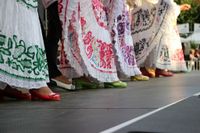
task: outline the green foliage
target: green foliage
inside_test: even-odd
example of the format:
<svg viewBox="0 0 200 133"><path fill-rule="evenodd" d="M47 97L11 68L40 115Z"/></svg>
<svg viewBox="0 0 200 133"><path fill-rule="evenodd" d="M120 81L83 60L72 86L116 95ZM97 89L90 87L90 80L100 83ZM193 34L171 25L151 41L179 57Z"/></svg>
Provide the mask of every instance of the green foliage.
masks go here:
<svg viewBox="0 0 200 133"><path fill-rule="evenodd" d="M177 4L181 5L182 4L189 4L191 5L191 9L188 11L182 11L180 15L179 14L178 23L182 24L180 23L189 23L190 25L190 30L193 30L193 24L196 23L200 23L200 3L196 2L198 1L192 0L174 0L178 3Z"/></svg>
<svg viewBox="0 0 200 133"><path fill-rule="evenodd" d="M198 47L197 48L198 45L194 42L190 42L191 49L197 49Z"/></svg>

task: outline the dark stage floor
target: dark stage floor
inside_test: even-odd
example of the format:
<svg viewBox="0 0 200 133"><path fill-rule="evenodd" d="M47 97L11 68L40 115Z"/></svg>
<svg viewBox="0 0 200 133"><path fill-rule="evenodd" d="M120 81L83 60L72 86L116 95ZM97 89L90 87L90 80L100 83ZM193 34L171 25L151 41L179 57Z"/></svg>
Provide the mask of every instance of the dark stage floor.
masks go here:
<svg viewBox="0 0 200 133"><path fill-rule="evenodd" d="M56 87L52 88L56 91L61 93L62 97L62 101L58 102L45 102L37 101L31 102L8 100L5 102L0 102L0 133L96 133L106 131L103 133L109 133L109 129L124 123L130 120L136 121L126 126L117 129L116 132L123 133L200 133L200 98L192 95L200 92L200 71L192 71L194 72L177 74L173 77L169 78L156 78L146 82L128 82L129 86L125 89L105 89L85 90L81 90L73 92L68 92ZM170 107L161 109L167 105ZM136 120L134 118L141 118L141 120ZM177 102L176 104L170 105L170 104ZM150 114L153 110L155 113ZM140 116L146 116L143 118ZM179 100L183 101L178 102Z"/></svg>

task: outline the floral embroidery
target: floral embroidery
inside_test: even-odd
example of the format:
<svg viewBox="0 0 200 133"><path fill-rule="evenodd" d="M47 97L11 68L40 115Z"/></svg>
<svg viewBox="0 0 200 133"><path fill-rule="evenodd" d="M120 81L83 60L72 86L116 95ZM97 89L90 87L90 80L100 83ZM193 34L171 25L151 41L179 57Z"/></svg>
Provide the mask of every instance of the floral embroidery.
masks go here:
<svg viewBox="0 0 200 133"><path fill-rule="evenodd" d="M36 0L15 0L18 2L25 5L27 8L37 8L38 6L38 1Z"/></svg>
<svg viewBox="0 0 200 133"><path fill-rule="evenodd" d="M59 14L63 12L62 11L64 8L62 4L63 2L63 0L59 0L58 3L58 12Z"/></svg>
<svg viewBox="0 0 200 133"><path fill-rule="evenodd" d="M8 39L8 43L6 44L8 44L6 48L4 45L4 43L6 39L6 36L5 35L1 35L0 33L0 63L4 63L5 62L3 56L4 58L4 54L6 56L10 56L11 54L10 50L12 47L12 42L10 38Z"/></svg>
<svg viewBox="0 0 200 133"><path fill-rule="evenodd" d="M122 21L120 24L119 22L117 26L118 34L119 35L120 35L124 34L125 30L125 25Z"/></svg>
<svg viewBox="0 0 200 133"><path fill-rule="evenodd" d="M99 44L100 50L99 52L100 56L100 62L101 60L100 65L100 67L111 69L113 66L111 64L112 62L111 61L113 60L114 54L113 56L113 51L112 44L106 44L106 43L99 40L97 41L100 45Z"/></svg>
<svg viewBox="0 0 200 133"><path fill-rule="evenodd" d="M81 24L83 32L83 40L85 47L85 51L88 58L89 59L90 59L95 63L96 67L101 68L108 69L110 69L114 66L110 65L112 64L113 57L114 58L113 54L112 43L108 44L105 42L96 38L95 37L91 31L85 31L85 27L87 23L83 16L82 18L81 16ZM100 61L98 58L100 55Z"/></svg>
<svg viewBox="0 0 200 133"><path fill-rule="evenodd" d="M183 50L181 49L176 49L176 52L175 50L173 57L172 55L172 60L179 61L184 61L184 57Z"/></svg>
<svg viewBox="0 0 200 133"><path fill-rule="evenodd" d="M159 6L153 7L149 9L140 9L132 14L132 24L131 29L134 42L134 46L137 63L141 61L141 59L146 58L147 52L148 54L153 47L154 47L155 43L152 43L157 36L158 31L160 30L159 27L162 27L166 13L167 15L169 5L163 0L161 0ZM143 33L147 34L146 36L142 36L142 34ZM149 32L147 31L153 31L150 33L146 33L144 32ZM136 37L140 34L141 34L141 36L140 37Z"/></svg>
<svg viewBox="0 0 200 133"><path fill-rule="evenodd" d="M111 62L112 64L112 60L114 56L112 55L114 54L112 48L112 44L108 44L104 42L100 41L102 40L95 39L95 37L93 36L91 31L88 31L86 35L84 36L83 41L84 41L86 54L89 59L96 59L92 61L94 61L97 63L95 63L98 68L104 68L104 69L106 68L111 69L112 67ZM96 48L96 50L93 48L98 47L99 47L98 51ZM99 58L96 57L99 57L100 55L100 60L95 60Z"/></svg>
<svg viewBox="0 0 200 133"><path fill-rule="evenodd" d="M64 10L60 13L60 17L63 23L64 35L63 33L64 45L64 51L66 52L64 56L69 60L69 64L75 71L79 75L88 74L92 77L104 82L109 81L114 81L118 80L116 73L116 69L111 41L109 37L109 32L107 26L107 19L103 10L103 7L99 7L99 0L89 1L88 0L88 4L83 1L72 1L66 0L68 1L63 1ZM68 72L67 65L62 65L62 63L60 67L63 72ZM85 11L87 11L89 15L85 16L86 15ZM67 7L72 6L72 9ZM99 34L100 31L103 34ZM92 27L95 25L96 27Z"/></svg>
<svg viewBox="0 0 200 133"><path fill-rule="evenodd" d="M163 62L170 62L169 51L168 47L165 45L163 45L160 51L159 56L159 60Z"/></svg>
<svg viewBox="0 0 200 133"><path fill-rule="evenodd" d="M142 38L142 39L137 41L137 42L134 43L134 47L135 55L139 55L144 54L145 54L146 51L143 51L150 46L149 45L150 41L147 40L147 38ZM136 60L139 58L136 56Z"/></svg>
<svg viewBox="0 0 200 133"><path fill-rule="evenodd" d="M141 9L132 15L136 16L134 18L133 16L132 23L131 21L132 25L131 27L132 33L133 34L138 34L136 33L141 32L147 30L152 27L153 24L156 19L155 18L156 12L156 8L153 8L149 11L148 9L144 10Z"/></svg>
<svg viewBox="0 0 200 133"><path fill-rule="evenodd" d="M78 62L80 64L81 64L81 60L82 62L80 54L80 49L78 43L78 35L75 29L74 28L74 22L76 21L74 16L71 20L71 22L68 28L69 28L68 37L70 44L68 44L72 46L70 46L71 50L71 51L74 57Z"/></svg>
<svg viewBox="0 0 200 133"><path fill-rule="evenodd" d="M17 71L19 75L14 74L9 72L10 71L5 71L1 69L0 70L0 71L12 76L15 76L26 79L42 80L46 80L46 78L48 75L48 69L46 59L46 55L44 50L40 48L36 45L32 45L28 47L25 46L27 46L24 40L19 40L17 36L15 35L14 35L11 37L5 36L7 35L0 34L0 66L1 64L7 67L11 70L13 71ZM26 76L22 73L26 73L30 75L30 77L24 77ZM34 75L35 75L35 77L31 77Z"/></svg>
<svg viewBox="0 0 200 133"><path fill-rule="evenodd" d="M124 9L122 13L122 14L118 16L117 17L116 22L117 24L116 29L117 31L113 30L116 28L113 28L112 33L113 39L113 43L116 43L116 40L114 39L118 39L120 45L120 49L121 49L124 61L129 65L133 66L137 64L136 63L134 52L134 49L133 44L127 44L131 42L127 41L129 42L126 42L126 37L130 37L132 39L130 31L130 24L128 20L127 22L128 18L128 11L127 13ZM117 36L115 32L119 33L117 34ZM113 27L115 27L114 25ZM116 36L118 37L115 37Z"/></svg>
<svg viewBox="0 0 200 133"><path fill-rule="evenodd" d="M107 23L107 20L103 4L99 1L101 0L92 0L92 3L94 14L96 18L97 22L99 25L100 26L106 29L108 29L107 25L106 21Z"/></svg>

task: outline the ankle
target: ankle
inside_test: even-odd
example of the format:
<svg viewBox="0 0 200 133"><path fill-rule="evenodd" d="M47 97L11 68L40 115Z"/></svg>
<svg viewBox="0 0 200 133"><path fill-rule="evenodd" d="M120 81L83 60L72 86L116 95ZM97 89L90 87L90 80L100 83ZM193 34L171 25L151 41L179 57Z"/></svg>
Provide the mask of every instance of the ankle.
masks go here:
<svg viewBox="0 0 200 133"><path fill-rule="evenodd" d="M66 84L71 84L72 82L72 80L68 78L63 75L59 75L61 76L58 76L51 79L54 79Z"/></svg>
<svg viewBox="0 0 200 133"><path fill-rule="evenodd" d="M43 87L41 87L37 89L33 89L32 91L34 91L42 95L49 95L53 94L53 91L47 86Z"/></svg>

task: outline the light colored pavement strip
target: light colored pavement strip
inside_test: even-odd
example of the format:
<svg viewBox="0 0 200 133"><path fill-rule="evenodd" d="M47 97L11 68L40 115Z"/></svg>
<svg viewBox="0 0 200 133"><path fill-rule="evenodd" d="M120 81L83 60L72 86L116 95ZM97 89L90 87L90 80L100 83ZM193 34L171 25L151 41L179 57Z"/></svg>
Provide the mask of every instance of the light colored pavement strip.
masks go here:
<svg viewBox="0 0 200 133"><path fill-rule="evenodd" d="M103 131L99 132L102 133L113 133L120 130L121 129L126 127L134 123L147 117L160 111L165 109L178 103L182 101L187 99L188 98L190 97L185 97L187 98L182 99L167 105L157 109L145 114L138 117L134 118L130 120L120 124L114 127L112 127ZM200 92L193 95L194 96L200 96Z"/></svg>
<svg viewBox="0 0 200 133"><path fill-rule="evenodd" d="M200 96L200 92L193 95L194 96Z"/></svg>

